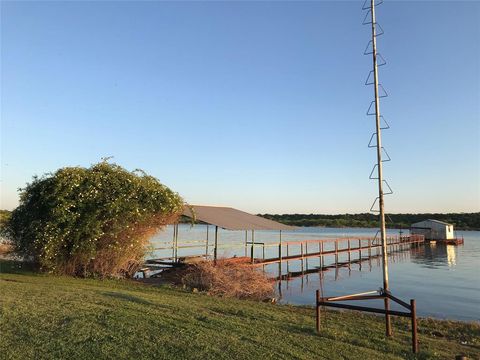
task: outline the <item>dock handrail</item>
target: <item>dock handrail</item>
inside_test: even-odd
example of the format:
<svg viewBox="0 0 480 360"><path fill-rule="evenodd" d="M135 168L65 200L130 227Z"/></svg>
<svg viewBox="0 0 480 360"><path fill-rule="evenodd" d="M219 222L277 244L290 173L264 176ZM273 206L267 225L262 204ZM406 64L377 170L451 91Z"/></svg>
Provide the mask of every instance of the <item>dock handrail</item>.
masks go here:
<svg viewBox="0 0 480 360"><path fill-rule="evenodd" d="M204 249L206 253L195 255L200 256L209 257L209 249L235 249L246 248L250 244L250 257L252 263L256 262L259 265L264 265L270 263L279 262L310 257L329 255L334 254L337 262L339 253L348 252L350 260L350 253L357 252L362 256L362 250L368 250L370 257L372 249L378 249L381 245L376 242L374 237L358 236L350 236L331 239L311 239L277 242L245 241L219 245L209 244L207 240L185 240L182 245L178 245L174 242L160 242L161 245L172 245L152 248L154 250L189 249ZM424 235L411 234L402 236L395 235L387 237L387 247L417 244L424 241ZM278 257L266 259L265 255L265 248L278 247ZM255 261L253 249L255 245L260 245L262 249L262 258ZM301 255L290 255L289 251L292 246L300 246ZM311 244L318 244L318 251L309 252L309 244L312 250ZM335 244L334 249L325 249L323 244L331 244ZM358 246L352 247L351 242L358 242ZM286 255L282 255L284 247L286 250ZM338 246L345 244L349 246ZM368 245L364 243L368 241Z"/></svg>

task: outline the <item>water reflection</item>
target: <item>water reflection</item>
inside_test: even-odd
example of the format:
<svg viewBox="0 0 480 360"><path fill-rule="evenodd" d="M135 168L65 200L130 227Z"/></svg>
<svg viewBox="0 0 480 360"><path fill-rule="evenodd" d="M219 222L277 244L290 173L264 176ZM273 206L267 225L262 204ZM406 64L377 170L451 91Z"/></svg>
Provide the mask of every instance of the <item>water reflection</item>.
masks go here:
<svg viewBox="0 0 480 360"><path fill-rule="evenodd" d="M447 262L450 268L456 265L456 249L454 245L446 245L447 249Z"/></svg>
<svg viewBox="0 0 480 360"><path fill-rule="evenodd" d="M293 284L294 293L299 292L295 295L301 295L306 290L311 291L310 285L313 281L313 286L323 288L323 283L325 278L335 281L342 281L353 276L357 276L362 272L371 272L376 268L381 268L381 254L370 255L348 261L333 262L325 264L325 260L320 258L318 260L314 259L295 260L269 266L265 266L263 270L276 278L277 282L277 294L280 301L282 300L284 290L288 291ZM412 255L418 256L418 253L424 253L419 247L406 250L391 252L388 257L390 263L395 263L410 262Z"/></svg>
<svg viewBox="0 0 480 360"><path fill-rule="evenodd" d="M271 267L264 267L264 271L269 273L277 279L278 294L281 300L283 287L288 290L291 282L296 282L294 287L302 293L309 283L312 276L317 278L317 283L323 287L323 280L327 275L329 280L335 281L344 280L353 276L359 276L361 272L371 272L375 268L381 268L381 255L376 254L369 257L364 257L347 261L332 262L325 266L324 260L306 259L286 262L278 265L278 269ZM445 244L426 244L406 250L389 253L388 257L391 264L409 263L410 262L418 264L422 267L433 269L441 267L448 267L452 268L456 266L458 248L464 245L446 245Z"/></svg>
<svg viewBox="0 0 480 360"><path fill-rule="evenodd" d="M412 256L412 262L420 265L423 267L428 268L451 267L449 268L455 267L456 263L458 248L464 247L461 245L447 245L443 244L436 242L438 243L427 243L422 247L418 248L418 252Z"/></svg>

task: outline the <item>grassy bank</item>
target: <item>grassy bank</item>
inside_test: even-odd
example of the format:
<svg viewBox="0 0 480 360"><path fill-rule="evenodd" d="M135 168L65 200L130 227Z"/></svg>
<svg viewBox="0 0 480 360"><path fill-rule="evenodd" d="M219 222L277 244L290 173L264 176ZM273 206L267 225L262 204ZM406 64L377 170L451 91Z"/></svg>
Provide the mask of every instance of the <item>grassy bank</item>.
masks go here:
<svg viewBox="0 0 480 360"><path fill-rule="evenodd" d="M480 329L478 325L443 321L423 320L419 322L421 353L415 358L410 352L410 335L407 321L395 320L395 337L386 341L383 335L383 319L357 313L328 312L324 329L319 337L314 331L314 309L218 298L196 293L190 293L169 287L154 287L132 282L89 280L30 273L2 261L0 265L0 355L6 359L46 358L97 359L105 358L118 359L184 359L188 358L199 359L215 358L232 359L294 359L381 359L422 358L453 359L455 355L464 354L477 359L480 355Z"/></svg>

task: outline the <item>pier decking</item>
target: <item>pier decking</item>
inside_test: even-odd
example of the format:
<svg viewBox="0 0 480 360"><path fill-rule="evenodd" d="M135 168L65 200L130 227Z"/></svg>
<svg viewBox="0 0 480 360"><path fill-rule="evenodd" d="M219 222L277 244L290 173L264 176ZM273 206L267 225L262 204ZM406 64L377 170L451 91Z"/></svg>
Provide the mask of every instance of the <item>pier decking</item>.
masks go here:
<svg viewBox="0 0 480 360"><path fill-rule="evenodd" d="M314 258L320 259L320 265L316 271L333 267L339 267L360 262L366 257L371 258L380 256L381 248L380 239L373 237L343 237L332 239L313 239L294 241L284 241L274 242L266 242L246 241L242 243L218 244L209 244L208 240L199 240L183 241L181 246L175 241L164 243L165 246L156 248L156 250L172 251L172 256L153 259L146 261L146 267L160 268L167 266L177 266L194 259L203 259L216 258L211 252L212 246L215 255L219 249L236 249L236 253L243 253L242 260L256 267L263 267L274 264L288 263L292 261L302 261ZM424 237L420 235L410 235L406 236L387 236L387 249L388 253L405 250L419 246L425 242ZM178 249L202 249L205 253L193 255L179 256ZM326 264L325 257L335 258ZM254 256L260 252L261 256ZM340 260L341 255L344 259Z"/></svg>
<svg viewBox="0 0 480 360"><path fill-rule="evenodd" d="M362 251L366 251L370 257L372 254L372 250L380 251L382 246L377 238L365 237L347 238L325 239L283 242L285 243L268 244L268 246L278 246L278 257L258 259L251 258L253 264L260 265L264 265L286 261L299 260L314 257L322 257L330 255L335 255L335 263L338 263L338 256L343 253L347 253L350 261L351 253L358 253L360 259L362 256ZM417 246L424 243L424 237L419 235L412 235L408 236L395 236L387 238L387 246L388 250L393 249L406 249L413 246ZM290 255L290 249L292 245L296 246L300 246L300 253ZM329 250L325 250L325 244L333 243L334 249ZM286 251L285 256L281 256L284 248ZM315 246L315 250L309 251L309 244L311 249ZM340 247L343 243L345 247ZM264 243L259 243L264 246ZM355 244L358 246L351 246Z"/></svg>

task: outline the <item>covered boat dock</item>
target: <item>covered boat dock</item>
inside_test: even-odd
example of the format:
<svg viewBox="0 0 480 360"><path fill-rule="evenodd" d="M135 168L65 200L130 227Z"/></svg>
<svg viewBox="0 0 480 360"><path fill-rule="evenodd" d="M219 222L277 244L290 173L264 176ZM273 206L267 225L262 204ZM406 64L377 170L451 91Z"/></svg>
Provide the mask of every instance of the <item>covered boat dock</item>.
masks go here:
<svg viewBox="0 0 480 360"><path fill-rule="evenodd" d="M213 243L213 260L217 260L219 244L219 228L234 231L245 231L245 256L247 256L247 246L251 245L251 257L253 262L253 254L255 242L255 231L260 230L278 231L280 245L282 242L282 231L291 231L297 228L290 226L230 207L195 205L189 205L184 207L183 216L189 218L194 222L200 222L209 225L213 225L215 228ZM172 257L148 261L150 262L154 261L157 263L167 262L174 263L179 262L178 249L186 246L179 245L179 222L173 224ZM211 245L209 241L208 225L207 227L205 246L205 257L209 257L208 250ZM247 236L249 231L251 232L251 241L249 241Z"/></svg>
<svg viewBox="0 0 480 360"><path fill-rule="evenodd" d="M334 258L334 267L342 266L342 261L338 258L344 254L344 263L349 264L363 259L366 254L368 259L372 257L372 252L376 250L376 256L380 254L381 245L378 237L350 237L336 238L306 239L291 241L282 241L282 232L296 230L297 228L229 207L194 205L184 207L183 216L191 219L193 224L197 223L206 225L206 237L202 240L191 240L185 239L179 240L179 222L173 224L173 238L168 243L164 243L165 247L156 248L154 250L171 251L170 255L148 260L145 265L152 266L174 266L186 261L192 261L196 258L212 258L215 262L218 257L218 249L236 249L243 248L245 257L239 257L239 261L249 262L255 266L263 266L276 263L286 262L288 271L288 262L297 260L302 262L309 258L320 258L320 269L327 268L323 258L329 256ZM412 247L417 247L424 243L424 237L420 235L409 235L405 236L387 236L387 247L390 252L402 251ZM219 229L245 232L245 240L241 243L231 241L227 244L221 244ZM255 240L255 231L266 231L278 231L278 241L259 242ZM188 254L179 256L178 249L186 249L193 250ZM212 242L208 228L213 225L215 229ZM255 257L255 250L262 255ZM213 246L213 254L210 252Z"/></svg>

